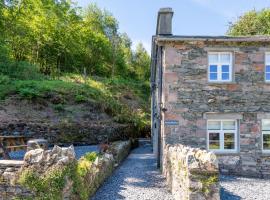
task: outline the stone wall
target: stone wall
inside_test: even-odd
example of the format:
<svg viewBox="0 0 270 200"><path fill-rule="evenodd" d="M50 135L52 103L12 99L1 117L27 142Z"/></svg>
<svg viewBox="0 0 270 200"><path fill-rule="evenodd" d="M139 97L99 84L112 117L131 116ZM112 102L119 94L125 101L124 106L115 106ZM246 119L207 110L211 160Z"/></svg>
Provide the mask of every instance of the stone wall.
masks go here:
<svg viewBox="0 0 270 200"><path fill-rule="evenodd" d="M162 122L163 126L161 134L162 134L162 145L179 143L193 147L207 148L207 113L241 115L237 120L239 124L238 145L238 149L236 153L230 154L219 154L221 171L225 173L231 173L248 176L266 177L270 177L269 171L270 167L269 163L270 155L262 152L261 120L258 116L270 113L270 107L269 103L270 95L270 84L264 82L264 57L265 51L270 51L270 44L266 42L262 43L238 42L198 41L161 42L157 45L163 46L163 84L162 89L163 95L162 99L163 111ZM208 52L216 52L214 51L232 52L234 61L233 66L233 81L229 83L209 83L207 71L208 69ZM165 123L168 121L173 123Z"/></svg>
<svg viewBox="0 0 270 200"><path fill-rule="evenodd" d="M127 156L131 148L131 141L120 141L118 142L112 143L107 152L99 156L91 163L85 162L82 157L78 162L75 158L75 153L73 147L63 148L56 146L51 150L38 149L27 152L24 158L24 161L0 161L0 200L10 200L16 198L24 199L25 198L35 199L37 192L42 195L41 191L38 192L38 188L33 190L24 185L19 181L24 174L30 171L35 173L42 177L46 177L47 173L51 173L55 170L60 170L57 176L67 169L66 167L72 166L76 166L75 171L77 173L77 167L82 167L86 170L84 174L79 175L83 185L79 189L74 180L78 181L68 173L64 178L64 185L56 195L62 199L89 199L96 191L106 178L111 175L116 166ZM49 187L53 192L53 185ZM46 194L51 192L46 190ZM68 171L72 170L74 168L70 168ZM73 173L73 176L79 176ZM49 195L43 198L47 199ZM84 195L80 195L81 191ZM57 187L61 187L58 184ZM73 192L75 189L77 192ZM54 198L55 196L50 197Z"/></svg>
<svg viewBox="0 0 270 200"><path fill-rule="evenodd" d="M180 145L167 145L164 151L164 155L163 172L165 175L169 186L172 193L176 200L219 200L219 179L218 162L216 157L213 153L198 149L192 148L186 146Z"/></svg>
<svg viewBox="0 0 270 200"><path fill-rule="evenodd" d="M55 124L51 123L35 122L26 122L28 123L12 121L12 123L4 122L0 122L0 135L22 135L27 136L33 138L43 138L47 139L50 144L56 144L60 145L65 144L88 144L88 145L101 143L102 142L122 140L128 139L131 137L137 137L133 130L135 129L129 125L119 124L115 123L110 125L104 124L92 124L88 122L83 123L63 122Z"/></svg>

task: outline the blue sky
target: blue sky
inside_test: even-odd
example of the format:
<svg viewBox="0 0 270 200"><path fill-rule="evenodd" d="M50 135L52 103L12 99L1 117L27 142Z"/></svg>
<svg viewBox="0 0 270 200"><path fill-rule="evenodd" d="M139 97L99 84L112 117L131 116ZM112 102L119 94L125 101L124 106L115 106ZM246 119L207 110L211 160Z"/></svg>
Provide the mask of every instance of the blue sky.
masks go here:
<svg viewBox="0 0 270 200"><path fill-rule="evenodd" d="M95 2L99 7L107 9L116 17L119 22L121 32L126 32L130 37L135 45L139 42L143 43L148 51L150 51L151 39L152 35L155 34L157 11L162 7L172 7L174 11L173 24L173 34L178 35L224 35L228 27L228 23L237 19L237 17L241 15L245 12L254 9L258 10L264 8L270 7L270 0L129 0L131 1L123 0L78 0L78 5L84 7L91 3Z"/></svg>

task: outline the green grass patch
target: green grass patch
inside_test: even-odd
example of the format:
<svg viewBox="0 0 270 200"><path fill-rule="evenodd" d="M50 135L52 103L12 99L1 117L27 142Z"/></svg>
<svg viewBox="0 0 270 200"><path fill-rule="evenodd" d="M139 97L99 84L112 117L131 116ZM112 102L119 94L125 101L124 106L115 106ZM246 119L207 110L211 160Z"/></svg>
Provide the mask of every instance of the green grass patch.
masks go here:
<svg viewBox="0 0 270 200"><path fill-rule="evenodd" d="M59 78L58 80L51 79L51 80L46 79L36 80L20 80L12 79L7 76L0 75L0 99L4 99L11 95L17 95L22 99L33 100L42 98L50 100L53 96L60 96L63 98L63 102L72 103L76 103L95 102L100 105L99 107L114 118L115 121L121 123L131 123L139 129L143 129L145 126L150 125L150 92L148 83L120 78L103 78L97 77L84 79L82 76L74 74L69 74ZM131 100L135 102L139 105L139 108L133 109L127 104L122 102L121 99L125 94L132 94ZM61 103L55 105L54 109L59 112L64 110L64 105Z"/></svg>

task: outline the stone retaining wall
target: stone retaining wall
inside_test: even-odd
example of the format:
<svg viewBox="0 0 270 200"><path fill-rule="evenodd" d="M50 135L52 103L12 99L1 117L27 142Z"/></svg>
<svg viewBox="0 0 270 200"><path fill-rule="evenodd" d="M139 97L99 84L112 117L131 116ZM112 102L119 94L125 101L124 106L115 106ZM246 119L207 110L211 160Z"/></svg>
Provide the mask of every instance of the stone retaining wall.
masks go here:
<svg viewBox="0 0 270 200"><path fill-rule="evenodd" d="M46 173L50 172L55 169L65 170L66 166L79 164L81 162L75 159L75 153L73 147L66 148L62 148L55 146L53 150L49 150L45 151L41 149L32 150L26 153L24 161L0 161L0 200L10 200L16 198L24 199L26 198L35 199L36 196L34 191L24 186L18 181L23 173L31 169L41 177L46 176ZM64 186L59 193L59 196L63 199L74 199L78 200L83 199L87 199L92 196L104 181L104 180L110 176L114 169L128 154L131 148L131 141L120 141L111 144L107 152L97 157L88 167L86 173L82 177L83 187L87 188L84 192L87 191L87 193L83 198L79 193L80 188L77 188L77 193L73 193L75 184L69 174L65 178L65 182Z"/></svg>
<svg viewBox="0 0 270 200"><path fill-rule="evenodd" d="M98 144L102 142L123 140L127 140L131 137L136 137L136 133L132 130L135 128L130 125L122 124L93 124L88 122L75 123L70 122L66 123L64 122L55 124L51 123L39 122L26 122L28 123L20 122L12 122L14 123L2 122L0 124L0 135L21 135L26 136L32 138L43 138L47 139L50 144L59 144L59 145L72 143L78 145L85 145Z"/></svg>
<svg viewBox="0 0 270 200"><path fill-rule="evenodd" d="M163 166L163 172L166 177L168 185L170 189L176 200L219 200L219 180L218 161L216 157L213 153L198 149L199 148L192 148L178 144L179 145L166 145L164 153Z"/></svg>

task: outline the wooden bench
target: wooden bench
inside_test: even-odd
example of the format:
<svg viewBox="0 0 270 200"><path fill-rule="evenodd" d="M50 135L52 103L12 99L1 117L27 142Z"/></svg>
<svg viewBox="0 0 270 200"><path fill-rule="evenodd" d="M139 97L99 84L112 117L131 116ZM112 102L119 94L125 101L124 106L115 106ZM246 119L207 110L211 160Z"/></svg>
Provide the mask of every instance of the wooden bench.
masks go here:
<svg viewBox="0 0 270 200"><path fill-rule="evenodd" d="M30 137L22 136L0 136L0 149L3 151L1 152L5 160L6 159L10 159L9 152L14 151L22 150L26 150L27 148L27 141L29 138Z"/></svg>

